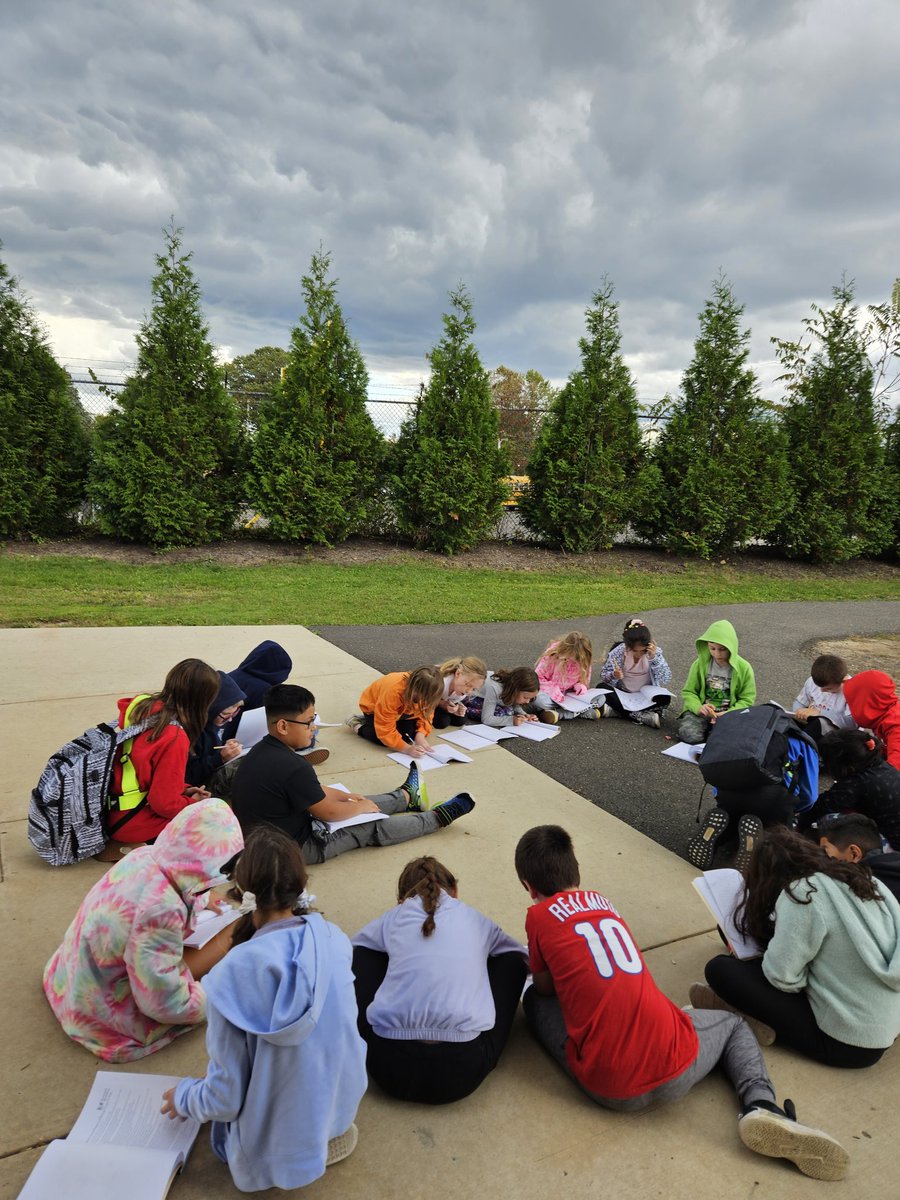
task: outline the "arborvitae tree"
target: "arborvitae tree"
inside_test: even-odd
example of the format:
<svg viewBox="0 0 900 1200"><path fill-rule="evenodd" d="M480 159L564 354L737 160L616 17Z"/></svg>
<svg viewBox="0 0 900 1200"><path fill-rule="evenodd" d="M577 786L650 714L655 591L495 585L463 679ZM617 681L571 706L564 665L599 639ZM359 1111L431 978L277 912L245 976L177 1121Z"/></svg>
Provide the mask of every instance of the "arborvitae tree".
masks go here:
<svg viewBox="0 0 900 1200"><path fill-rule="evenodd" d="M384 443L366 409L368 378L361 352L349 335L336 294L337 280L329 280L330 255L320 250L312 256L310 273L302 278L306 309L292 333L290 355L282 384L258 405L248 490L251 501L268 520L270 532L281 540L303 539L326 545L343 540L365 523L377 498L378 480L384 453Z"/></svg>
<svg viewBox="0 0 900 1200"><path fill-rule="evenodd" d="M586 336L579 341L583 365L573 373L553 403L541 429L528 464L529 487L518 508L525 524L546 542L567 551L582 552L611 546L614 538L643 513L651 485L638 419L639 406L634 383L622 356L617 303L613 298L613 284L605 280L586 312Z"/></svg>
<svg viewBox="0 0 900 1200"><path fill-rule="evenodd" d="M76 508L84 499L89 447L88 421L68 376L47 347L46 337L15 280L0 260L0 537L44 537L65 531Z"/></svg>
<svg viewBox="0 0 900 1200"><path fill-rule="evenodd" d="M699 315L700 331L695 343L693 360L683 376L681 393L654 448L653 460L663 480L654 517L642 524L641 533L673 550L709 557L743 547L753 540L765 538L781 519L787 502L787 469L783 433L760 397L754 372L747 367L749 332L739 326L744 309L736 301L729 281L721 276L713 283L713 294Z"/></svg>
<svg viewBox="0 0 900 1200"><path fill-rule="evenodd" d="M885 464L883 437L873 393L874 378L865 329L860 328L852 281L844 281L833 289L834 305L828 310L813 304L813 316L803 321L809 341L804 344L773 339L785 372L789 402L782 420L787 434L793 501L777 532L777 541L789 556L832 562L867 554L876 554L892 544L896 505L895 487Z"/></svg>
<svg viewBox="0 0 900 1200"><path fill-rule="evenodd" d="M155 257L158 270L151 283L153 304L136 337L138 357L136 370L117 397L117 407L97 423L97 447L91 475L91 494L98 507L101 529L110 535L162 547L203 544L232 531L241 498L241 435L237 409L226 392L200 308L200 289L190 266L191 253L182 253L181 230L172 223L164 231L165 252Z"/></svg>
<svg viewBox="0 0 900 1200"><path fill-rule="evenodd" d="M452 312L443 315L444 335L428 355L432 373L413 414L404 424L394 452L392 484L398 529L422 547L449 554L472 547L489 531L509 490L502 480L508 472L508 457L498 445L498 417L492 405L490 381L471 338L475 329L471 298L462 283L450 293Z"/></svg>

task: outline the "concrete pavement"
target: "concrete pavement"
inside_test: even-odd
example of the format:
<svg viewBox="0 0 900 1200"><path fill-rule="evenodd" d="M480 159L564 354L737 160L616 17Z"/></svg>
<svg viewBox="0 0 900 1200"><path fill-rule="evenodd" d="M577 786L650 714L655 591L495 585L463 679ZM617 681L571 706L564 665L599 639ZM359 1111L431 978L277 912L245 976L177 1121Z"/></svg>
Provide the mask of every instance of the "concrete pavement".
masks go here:
<svg viewBox="0 0 900 1200"><path fill-rule="evenodd" d="M0 630L3 773L0 783L0 895L5 1004L0 1043L5 1072L0 1125L0 1199L14 1198L48 1140L65 1135L79 1112L100 1062L64 1036L41 993L40 974L83 896L104 869L93 861L52 871L37 858L26 841L27 796L49 754L82 729L114 714L116 697L159 687L169 665L190 654L228 668L263 636L281 641L295 659L293 679L313 689L323 721L341 721L372 676L368 653L358 657L300 627L169 628ZM391 1101L372 1087L359 1113L360 1141L356 1153L302 1193L312 1200L483 1195L528 1200L663 1196L696 1200L752 1195L757 1200L809 1198L821 1188L786 1164L762 1159L741 1147L736 1130L736 1102L722 1079L709 1079L680 1105L634 1117L604 1112L586 1100L530 1040L520 1016L502 1064L471 1098L437 1109ZM393 902L396 879L403 864L427 846L460 877L461 895L521 938L527 901L513 871L512 852L519 834L534 823L560 822L573 832L585 883L607 892L628 920L660 984L679 1004L719 943L689 882L694 872L682 860L539 769L542 751L555 750L581 732L573 726L534 752L535 765L501 748L479 751L473 762L429 773L429 791L438 801L464 789L476 796L476 812L421 844L355 852L313 870L311 886L325 915L351 933ZM765 1053L780 1097L793 1096L802 1120L827 1128L849 1148L854 1159L847 1182L829 1185L829 1196L878 1200L896 1196L894 1157L897 1049L870 1071L838 1073L810 1064L776 1046ZM370 794L396 786L403 774L380 750L337 728L322 733L333 754L321 777ZM186 1200L238 1197L226 1169L213 1158L204 1132L171 1195ZM201 1031L138 1063L110 1069L167 1074L203 1074L206 1059ZM646 742L617 740L650 732L623 726L610 732L628 762L642 769ZM461 650L480 650L475 632Z"/></svg>

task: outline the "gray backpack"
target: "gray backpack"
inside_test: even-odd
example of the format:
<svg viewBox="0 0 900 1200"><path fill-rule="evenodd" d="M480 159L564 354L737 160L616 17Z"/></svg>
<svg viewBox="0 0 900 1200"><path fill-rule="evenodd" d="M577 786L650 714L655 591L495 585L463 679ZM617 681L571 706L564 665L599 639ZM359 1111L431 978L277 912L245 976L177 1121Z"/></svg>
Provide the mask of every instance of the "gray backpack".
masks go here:
<svg viewBox="0 0 900 1200"><path fill-rule="evenodd" d="M107 843L105 816L116 751L119 745L145 731L151 723L146 721L121 730L106 722L92 728L64 746L51 757L31 795L28 812L28 839L43 860L53 866L73 864L99 853Z"/></svg>

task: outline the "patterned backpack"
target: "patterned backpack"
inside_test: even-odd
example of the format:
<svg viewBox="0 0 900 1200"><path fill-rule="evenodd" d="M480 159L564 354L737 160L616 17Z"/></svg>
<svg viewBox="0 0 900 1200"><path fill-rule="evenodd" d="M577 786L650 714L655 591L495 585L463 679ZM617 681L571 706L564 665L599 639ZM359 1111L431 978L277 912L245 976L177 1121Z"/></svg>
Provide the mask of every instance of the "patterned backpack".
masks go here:
<svg viewBox="0 0 900 1200"><path fill-rule="evenodd" d="M73 864L99 853L107 843L105 818L115 756L118 746L145 731L152 722L145 721L122 730L106 722L92 728L64 746L51 757L31 795L28 812L28 838L37 853L52 866Z"/></svg>

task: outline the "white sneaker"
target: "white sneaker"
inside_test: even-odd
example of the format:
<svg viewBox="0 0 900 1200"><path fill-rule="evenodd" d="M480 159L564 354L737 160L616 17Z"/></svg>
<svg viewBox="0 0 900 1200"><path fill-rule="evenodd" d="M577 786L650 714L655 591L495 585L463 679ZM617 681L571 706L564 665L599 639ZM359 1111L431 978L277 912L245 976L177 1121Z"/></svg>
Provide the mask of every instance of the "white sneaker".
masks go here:
<svg viewBox="0 0 900 1200"><path fill-rule="evenodd" d="M355 1150L358 1140L358 1129L354 1122L345 1133L329 1140L326 1163L327 1168L349 1156Z"/></svg>
<svg viewBox="0 0 900 1200"><path fill-rule="evenodd" d="M765 1156L783 1158L792 1161L803 1174L815 1179L830 1181L844 1179L849 1162L849 1155L844 1147L826 1132L804 1126L797 1121L794 1105L786 1099L783 1111L773 1104L758 1102L746 1108L739 1118L738 1131L742 1142L750 1149Z"/></svg>
<svg viewBox="0 0 900 1200"><path fill-rule="evenodd" d="M343 724L351 729L355 729L362 725L364 719L362 714L352 714L344 720Z"/></svg>
<svg viewBox="0 0 900 1200"><path fill-rule="evenodd" d="M654 728L659 729L661 724L660 714L650 711L640 711L635 714L635 720L639 723Z"/></svg>

